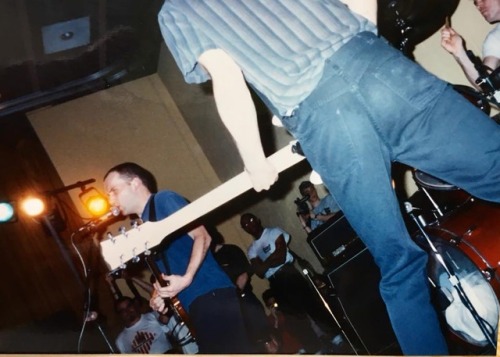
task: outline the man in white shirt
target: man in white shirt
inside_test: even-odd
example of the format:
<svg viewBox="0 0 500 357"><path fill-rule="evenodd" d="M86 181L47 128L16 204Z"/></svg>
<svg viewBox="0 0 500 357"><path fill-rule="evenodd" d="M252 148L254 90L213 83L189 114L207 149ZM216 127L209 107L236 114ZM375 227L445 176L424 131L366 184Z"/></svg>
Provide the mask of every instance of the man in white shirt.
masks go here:
<svg viewBox="0 0 500 357"><path fill-rule="evenodd" d="M165 325L159 321L159 313L153 312L141 314L133 299L129 297L121 297L115 301L115 310L120 316L125 326L121 333L118 336L115 343L118 349L121 353L160 354L172 352L174 348L168 337L170 335L179 340L179 344L183 353L188 354L193 354L198 352L198 348L194 339L190 336L186 325L182 324L178 324L174 316L170 317Z"/></svg>
<svg viewBox="0 0 500 357"><path fill-rule="evenodd" d="M470 83L478 89L481 89L475 80L481 75L476 68L472 60L468 57L462 36L451 27L445 26L441 32L441 46L452 55L461 67ZM489 33L486 37L483 43L482 63L485 67L485 70L489 72L495 70L500 64L500 25L496 25ZM475 0L474 4L486 21L492 24L500 21L500 0Z"/></svg>

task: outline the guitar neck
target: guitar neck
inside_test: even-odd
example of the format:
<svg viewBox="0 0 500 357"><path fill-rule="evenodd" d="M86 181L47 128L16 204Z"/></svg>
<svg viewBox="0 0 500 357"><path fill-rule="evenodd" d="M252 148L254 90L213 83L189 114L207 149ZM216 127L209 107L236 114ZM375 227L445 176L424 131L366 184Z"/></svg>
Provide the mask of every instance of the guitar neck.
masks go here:
<svg viewBox="0 0 500 357"><path fill-rule="evenodd" d="M147 255L145 258L148 267L156 280L160 285L162 287L168 286L168 282L163 279L161 275L161 272L158 267L155 261L154 260L154 256L152 255Z"/></svg>
<svg viewBox="0 0 500 357"><path fill-rule="evenodd" d="M191 334L191 335L195 336L194 330L190 323L189 317L187 313L177 297L170 298L163 298L168 308L167 312L164 315L168 317L171 317L175 315L179 323L186 324ZM146 255L145 260L150 270L158 283L163 287L168 286L168 281L165 281L162 276L157 264L156 263L153 255Z"/></svg>
<svg viewBox="0 0 500 357"><path fill-rule="evenodd" d="M147 222L125 233L110 239L104 240L100 243L102 255L109 266L112 270L122 267L128 261L135 258L143 252L147 251L161 243L166 237L206 214L247 191L253 187L252 183L249 176L245 171L236 176L164 219L156 222ZM292 143L291 143L270 156L268 159L273 166L280 172L296 164L304 159L304 156L292 153Z"/></svg>

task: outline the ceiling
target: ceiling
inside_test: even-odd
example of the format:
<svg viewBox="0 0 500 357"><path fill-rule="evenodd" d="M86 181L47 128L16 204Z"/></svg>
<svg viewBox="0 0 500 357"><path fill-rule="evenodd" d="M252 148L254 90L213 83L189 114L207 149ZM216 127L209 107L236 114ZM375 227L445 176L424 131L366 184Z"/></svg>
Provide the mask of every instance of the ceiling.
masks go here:
<svg viewBox="0 0 500 357"><path fill-rule="evenodd" d="M82 95L155 72L157 66L161 37L157 22L157 14L163 2L162 0L0 0L0 117L71 99Z"/></svg>
<svg viewBox="0 0 500 357"><path fill-rule="evenodd" d="M156 16L164 0L0 0L0 117L30 110L43 106L75 98L79 96L152 73L156 71L161 38ZM459 0L379 0L379 31L411 58L415 45L430 36L442 26L445 18L455 11Z"/></svg>

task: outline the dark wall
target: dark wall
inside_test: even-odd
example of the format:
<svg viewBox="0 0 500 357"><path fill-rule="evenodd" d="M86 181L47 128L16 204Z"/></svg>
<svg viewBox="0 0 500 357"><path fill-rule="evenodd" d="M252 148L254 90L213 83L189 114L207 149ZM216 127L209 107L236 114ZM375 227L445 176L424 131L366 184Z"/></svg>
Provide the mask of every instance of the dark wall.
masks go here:
<svg viewBox="0 0 500 357"><path fill-rule="evenodd" d="M0 272L2 279L0 286L0 330L35 320L41 320L61 310L72 311L79 320L82 316L84 295L83 270L71 245L70 238L71 233L82 224L67 193L61 193L50 197L51 204L57 204L66 227L50 223L56 234L45 228L44 220L30 218L18 213L17 222L0 224ZM0 200L17 200L30 194L55 190L63 187L61 180L29 122L23 115L0 121L0 160L3 166L0 172ZM88 275L92 277L101 269L100 257L91 239L83 241L78 239L74 241L79 248L90 270ZM96 289L96 293L104 301L109 300L110 294L105 290L100 294ZM98 281L92 279L92 284L103 285Z"/></svg>

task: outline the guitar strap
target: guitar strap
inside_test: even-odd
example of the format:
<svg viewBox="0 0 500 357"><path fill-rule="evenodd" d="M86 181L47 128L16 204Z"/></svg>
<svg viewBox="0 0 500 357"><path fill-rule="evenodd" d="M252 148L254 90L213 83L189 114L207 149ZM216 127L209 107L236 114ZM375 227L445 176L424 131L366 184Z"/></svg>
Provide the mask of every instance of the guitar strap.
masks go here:
<svg viewBox="0 0 500 357"><path fill-rule="evenodd" d="M149 211L149 221L156 222L157 220L155 201L155 194L152 194L150 198ZM168 240L166 244L161 244L161 251L160 256L166 271L166 274L169 275L171 274L171 270L165 255L165 248L168 246L169 242Z"/></svg>

